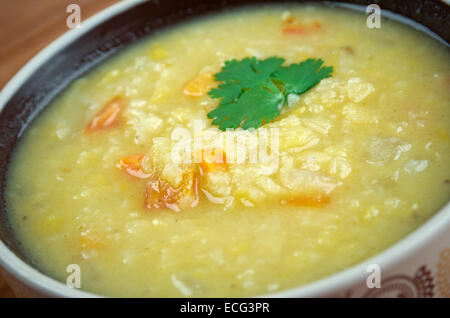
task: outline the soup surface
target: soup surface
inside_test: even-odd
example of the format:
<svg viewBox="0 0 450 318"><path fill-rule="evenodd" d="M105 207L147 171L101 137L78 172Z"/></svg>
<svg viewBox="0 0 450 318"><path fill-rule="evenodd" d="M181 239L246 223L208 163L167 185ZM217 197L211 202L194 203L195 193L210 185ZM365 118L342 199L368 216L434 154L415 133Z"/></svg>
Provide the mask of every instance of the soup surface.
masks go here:
<svg viewBox="0 0 450 318"><path fill-rule="evenodd" d="M244 9L203 18L160 32L115 56L75 82L42 113L26 131L11 160L6 196L10 222L30 257L45 273L66 282L68 264L78 264L81 269L81 288L104 295L165 297L250 296L275 292L308 283L346 268L378 253L415 229L441 208L450 198L450 89L450 64L448 49L430 37L405 25L383 18L381 28L368 29L365 14L344 9L310 6L291 5ZM219 104L205 92L215 85L213 74L220 71L226 61L248 57L267 58L275 56L284 58L286 65L320 57L327 66L333 66L334 73L300 97L290 96L279 117L255 130L220 131L206 115ZM173 157L175 147L191 145L201 135L200 163L178 162ZM266 144L271 161L251 160L252 139L264 130L268 133ZM242 138L249 151L237 154L241 162L231 161L232 151L220 144L229 135ZM225 162L207 160L204 151L213 149L210 155L225 154Z"/></svg>

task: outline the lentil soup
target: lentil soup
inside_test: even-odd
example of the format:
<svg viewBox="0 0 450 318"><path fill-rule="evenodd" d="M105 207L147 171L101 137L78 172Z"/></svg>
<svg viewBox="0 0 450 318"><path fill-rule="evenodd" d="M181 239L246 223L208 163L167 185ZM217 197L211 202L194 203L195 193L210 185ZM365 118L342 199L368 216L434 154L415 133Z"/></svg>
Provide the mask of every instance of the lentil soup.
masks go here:
<svg viewBox="0 0 450 318"><path fill-rule="evenodd" d="M274 292L308 283L353 265L385 249L418 227L441 208L450 199L450 89L450 64L448 48L425 34L395 21L383 19L381 29L366 28L367 15L351 10L310 5L288 5L246 9L209 16L164 30L125 50L77 80L40 115L25 132L11 160L6 195L9 219L27 254L42 271L64 282L68 264L78 264L81 269L81 288L108 296L165 297L251 296ZM219 103L207 92L218 87L215 76L228 61L250 57L261 60L277 56L285 59L285 66L317 57L333 68L332 74L299 96L291 93L277 117L254 130L237 129L247 141L265 128L277 133L277 147L268 139L268 146L276 156L276 165L249 161L249 153L243 153L244 162L233 162L225 147L210 146L229 132L218 129L207 116ZM176 163L171 152L181 141L173 135L177 128L194 136L197 124L206 129L212 138L204 138L203 149L212 149L224 160L215 162L201 151L198 163Z"/></svg>

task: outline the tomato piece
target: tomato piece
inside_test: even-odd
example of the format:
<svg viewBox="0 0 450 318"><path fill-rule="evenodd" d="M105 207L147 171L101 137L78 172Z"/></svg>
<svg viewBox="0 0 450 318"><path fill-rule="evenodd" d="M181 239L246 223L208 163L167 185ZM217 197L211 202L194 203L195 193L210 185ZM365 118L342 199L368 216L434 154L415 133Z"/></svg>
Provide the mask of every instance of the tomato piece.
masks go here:
<svg viewBox="0 0 450 318"><path fill-rule="evenodd" d="M88 124L85 130L86 132L90 132L114 126L118 124L118 120L120 116L121 108L123 101L120 96L116 96L105 105L92 119Z"/></svg>
<svg viewBox="0 0 450 318"><path fill-rule="evenodd" d="M198 179L196 171L191 171L184 176L182 184L178 188L174 187L169 183L159 177L153 177L149 182L145 194L145 207L150 210L156 209L167 208L177 212L184 208L193 207L198 204L199 197L198 194Z"/></svg>
<svg viewBox="0 0 450 318"><path fill-rule="evenodd" d="M117 167L121 169L131 176L143 179L150 177L150 175L149 174L145 174L143 170L142 169L141 163L145 155L141 154L135 154L137 155L133 155L126 157L120 159L117 165Z"/></svg>
<svg viewBox="0 0 450 318"><path fill-rule="evenodd" d="M168 208L173 210L179 213L180 210L177 204L180 194L179 190L173 187L167 182L158 177L156 178L152 178L148 184L145 195L145 204L146 208L150 210L164 208Z"/></svg>

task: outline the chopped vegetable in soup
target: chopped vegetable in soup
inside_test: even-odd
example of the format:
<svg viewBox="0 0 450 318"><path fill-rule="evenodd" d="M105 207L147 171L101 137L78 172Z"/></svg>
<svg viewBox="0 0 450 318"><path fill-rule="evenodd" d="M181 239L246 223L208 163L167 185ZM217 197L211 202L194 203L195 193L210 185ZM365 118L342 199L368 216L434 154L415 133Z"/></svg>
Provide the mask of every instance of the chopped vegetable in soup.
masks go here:
<svg viewBox="0 0 450 318"><path fill-rule="evenodd" d="M206 17L162 31L115 56L76 81L37 118L26 131L12 157L6 190L8 214L14 230L30 258L47 274L66 282L68 264L80 265L82 286L84 290L111 296L165 297L254 296L297 287L340 271L378 253L414 230L440 209L450 199L450 89L450 62L448 48L425 34L391 20L382 20L382 29L367 29L365 14L344 9L309 5L288 5L245 9Z"/></svg>

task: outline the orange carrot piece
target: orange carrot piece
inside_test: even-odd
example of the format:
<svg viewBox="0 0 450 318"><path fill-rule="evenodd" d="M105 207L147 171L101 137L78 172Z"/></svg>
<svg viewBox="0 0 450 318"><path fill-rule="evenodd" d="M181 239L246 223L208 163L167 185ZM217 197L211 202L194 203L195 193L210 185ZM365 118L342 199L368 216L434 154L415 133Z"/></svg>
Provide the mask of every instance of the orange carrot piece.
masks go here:
<svg viewBox="0 0 450 318"><path fill-rule="evenodd" d="M121 111L121 107L123 102L121 96L116 96L105 105L88 124L85 130L87 132L91 132L110 127L117 125L119 117Z"/></svg>
<svg viewBox="0 0 450 318"><path fill-rule="evenodd" d="M150 177L150 175L146 174L143 172L141 164L144 157L144 155L142 154L135 154L137 155L133 155L126 157L120 159L117 165L117 167L121 169L130 175L138 178L143 179Z"/></svg>
<svg viewBox="0 0 450 318"><path fill-rule="evenodd" d="M315 22L310 24L303 24L299 22L297 22L293 20L287 20L284 25L283 29L283 33L287 35L305 35L317 32L321 30L322 26L319 22Z"/></svg>

